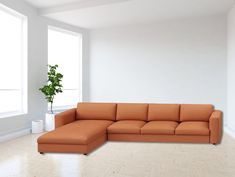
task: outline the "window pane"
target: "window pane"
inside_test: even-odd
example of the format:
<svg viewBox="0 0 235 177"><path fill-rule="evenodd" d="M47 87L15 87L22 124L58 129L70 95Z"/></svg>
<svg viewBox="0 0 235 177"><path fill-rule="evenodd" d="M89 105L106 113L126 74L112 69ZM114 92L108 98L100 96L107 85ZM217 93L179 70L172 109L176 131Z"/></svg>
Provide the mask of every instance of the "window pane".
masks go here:
<svg viewBox="0 0 235 177"><path fill-rule="evenodd" d="M63 82L62 82L65 89L78 89L79 87L79 68L80 42L80 38L77 36L57 31L53 30L49 30L48 35L48 56L49 64L53 65L58 64L59 66L58 71L62 73L64 75Z"/></svg>
<svg viewBox="0 0 235 177"><path fill-rule="evenodd" d="M26 86L27 82L26 77L26 62L24 61L26 54L27 49L26 45L27 41L26 38L27 26L27 22L26 17L0 4L0 21L1 25L0 30L0 114L2 115L9 114L13 112L24 112L27 110L26 99L27 99Z"/></svg>
<svg viewBox="0 0 235 177"><path fill-rule="evenodd" d="M21 111L21 91L4 91L0 90L0 106L1 104L0 109L0 113L9 112L17 111Z"/></svg>
<svg viewBox="0 0 235 177"><path fill-rule="evenodd" d="M80 84L79 86L80 80L80 69L81 43L81 36L78 34L74 34L67 32L57 30L53 29L48 29L48 63L51 65L59 64L58 71L64 76L62 81L63 89L63 93L59 93L59 94L55 96L54 103L54 107L72 106L76 105L79 100L80 94L79 96Z"/></svg>
<svg viewBox="0 0 235 177"><path fill-rule="evenodd" d="M79 93L78 90L64 90L63 93L59 93L59 94L55 96L54 103L53 107L71 106L76 106L76 105L78 102L79 97ZM65 100L66 98L66 102Z"/></svg>
<svg viewBox="0 0 235 177"><path fill-rule="evenodd" d="M1 25L0 30L0 77L1 84L0 85L0 89L20 89L21 87L21 71L22 43L22 19L16 17L12 15L0 10L0 21Z"/></svg>

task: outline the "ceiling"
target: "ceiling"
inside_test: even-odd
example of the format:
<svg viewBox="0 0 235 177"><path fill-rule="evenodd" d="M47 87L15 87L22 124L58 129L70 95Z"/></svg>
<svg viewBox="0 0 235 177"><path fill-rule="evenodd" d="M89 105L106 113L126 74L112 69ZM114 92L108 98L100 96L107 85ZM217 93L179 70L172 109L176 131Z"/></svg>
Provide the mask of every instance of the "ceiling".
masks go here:
<svg viewBox="0 0 235 177"><path fill-rule="evenodd" d="M46 8L54 6L61 5L69 3L77 2L86 1L84 0L25 0L34 6L38 8Z"/></svg>
<svg viewBox="0 0 235 177"><path fill-rule="evenodd" d="M233 6L235 0L24 0L38 8L41 15L71 24L77 26L90 29L133 24L144 23L156 21L172 20L179 19L200 17L207 16L218 15L227 13L229 9Z"/></svg>

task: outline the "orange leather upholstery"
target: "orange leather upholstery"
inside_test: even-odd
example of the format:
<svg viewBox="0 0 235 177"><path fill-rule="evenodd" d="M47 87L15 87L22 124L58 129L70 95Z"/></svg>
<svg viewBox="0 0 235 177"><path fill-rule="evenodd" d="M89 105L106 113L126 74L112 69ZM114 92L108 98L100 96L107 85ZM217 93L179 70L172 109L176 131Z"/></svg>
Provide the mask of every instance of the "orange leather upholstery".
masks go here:
<svg viewBox="0 0 235 177"><path fill-rule="evenodd" d="M38 151L41 152L54 152L71 153L80 153L87 154L103 144L104 143L105 143L107 139L107 135L106 134L102 136L97 138L97 139L88 144L54 144L56 143L50 144L46 144L38 143Z"/></svg>
<svg viewBox="0 0 235 177"><path fill-rule="evenodd" d="M210 143L215 144L221 143L220 142L221 138L222 126L222 112L218 110L215 110L212 114L209 121L210 137Z"/></svg>
<svg viewBox="0 0 235 177"><path fill-rule="evenodd" d="M195 121L193 122L181 122L176 129L175 132L176 135L204 135L208 136L209 134L209 126L208 122L203 122Z"/></svg>
<svg viewBox="0 0 235 177"><path fill-rule="evenodd" d="M84 120L115 120L116 114L116 104L112 103L78 103L77 108L77 119Z"/></svg>
<svg viewBox="0 0 235 177"><path fill-rule="evenodd" d="M205 105L201 104L183 104L181 105L180 114L180 121L206 121L208 122L211 115L213 111L214 110L212 105L204 104Z"/></svg>
<svg viewBox="0 0 235 177"><path fill-rule="evenodd" d="M194 143L209 143L209 136L190 135L162 135L154 134L156 135L150 134L108 134L108 140L112 141L116 141L139 142L175 142Z"/></svg>
<svg viewBox="0 0 235 177"><path fill-rule="evenodd" d="M57 128L61 126L65 125L72 122L76 120L76 108L73 108L55 115L55 128Z"/></svg>
<svg viewBox="0 0 235 177"><path fill-rule="evenodd" d="M119 103L121 104L117 104L117 113L116 120L141 120L146 121L147 119L148 104L141 104L135 103L131 104L125 103Z"/></svg>
<svg viewBox="0 0 235 177"><path fill-rule="evenodd" d="M109 126L107 130L108 130L108 133L125 133L140 134L141 128L142 127L143 127L145 123L144 121L134 120L120 120L122 121L118 121Z"/></svg>
<svg viewBox="0 0 235 177"><path fill-rule="evenodd" d="M57 129L46 134L38 138L38 143L47 144L88 144L97 138L106 134L106 131L107 127L113 123L112 121L102 120L79 120L74 122L58 128Z"/></svg>
<svg viewBox="0 0 235 177"><path fill-rule="evenodd" d="M151 121L144 125L141 129L141 134L156 134L160 135L164 134L173 135L175 134L175 130L178 125L178 123L174 121Z"/></svg>
<svg viewBox="0 0 235 177"><path fill-rule="evenodd" d="M148 115L148 121L158 120L167 121L179 121L179 117L180 105L178 104L149 104Z"/></svg>
<svg viewBox="0 0 235 177"><path fill-rule="evenodd" d="M118 104L112 103L79 103L76 108L57 114L55 118L55 125L56 129L43 135L38 138L38 152L55 152L88 153L104 143L107 139L114 141L130 141L153 142L178 142L201 143L207 143L218 144L221 140L222 118L222 111L214 111L213 105L193 104L141 104L135 103L131 104L127 103L122 103Z"/></svg>

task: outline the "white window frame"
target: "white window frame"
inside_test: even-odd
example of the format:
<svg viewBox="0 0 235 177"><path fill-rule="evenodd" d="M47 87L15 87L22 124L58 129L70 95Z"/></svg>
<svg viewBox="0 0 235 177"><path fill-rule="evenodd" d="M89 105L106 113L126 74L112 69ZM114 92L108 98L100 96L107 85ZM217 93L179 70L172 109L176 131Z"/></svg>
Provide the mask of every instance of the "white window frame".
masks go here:
<svg viewBox="0 0 235 177"><path fill-rule="evenodd" d="M22 42L21 49L21 88L19 89L0 89L0 91L20 91L21 93L21 106L20 110L18 110L7 112L0 112L0 118L4 118L9 117L20 115L27 114L28 110L28 103L27 105L28 100L28 96L27 92L28 88L27 89L28 77L27 79L28 71L27 63L28 61L28 54L27 56L28 51L27 47L28 43L28 36L27 38L28 31L27 26L28 28L28 18L24 15L12 9L5 6L0 3L0 10L13 16L17 18L21 19L22 24L21 35L21 44Z"/></svg>
<svg viewBox="0 0 235 177"><path fill-rule="evenodd" d="M48 28L48 32L50 30L52 30L60 32L69 34L80 38L80 46L79 50L80 52L78 60L79 60L78 64L79 74L79 78L78 89L64 89L63 87L63 90L78 90L80 95L77 102L82 102L83 98L82 81L83 77L82 73L83 73L82 69L83 53L83 37L82 33L76 32L61 28L54 26L50 26L49 24ZM53 110L56 111L61 111L72 108L75 106L73 105L65 105L61 106L53 106ZM48 103L48 111L50 110L50 106ZM49 55L48 57L48 65L49 63Z"/></svg>

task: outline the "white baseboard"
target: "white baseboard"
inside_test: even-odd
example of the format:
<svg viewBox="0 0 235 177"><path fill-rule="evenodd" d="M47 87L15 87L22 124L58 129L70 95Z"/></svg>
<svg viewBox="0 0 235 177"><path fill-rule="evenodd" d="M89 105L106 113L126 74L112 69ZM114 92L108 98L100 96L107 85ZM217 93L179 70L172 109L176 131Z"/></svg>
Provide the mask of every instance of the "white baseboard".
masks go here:
<svg viewBox="0 0 235 177"><path fill-rule="evenodd" d="M25 129L24 129L17 131L4 135L0 136L0 143L3 142L7 141L20 137L31 133L31 129L29 128Z"/></svg>
<svg viewBox="0 0 235 177"><path fill-rule="evenodd" d="M230 136L235 139L235 131L230 128L227 126L225 126L224 131Z"/></svg>

